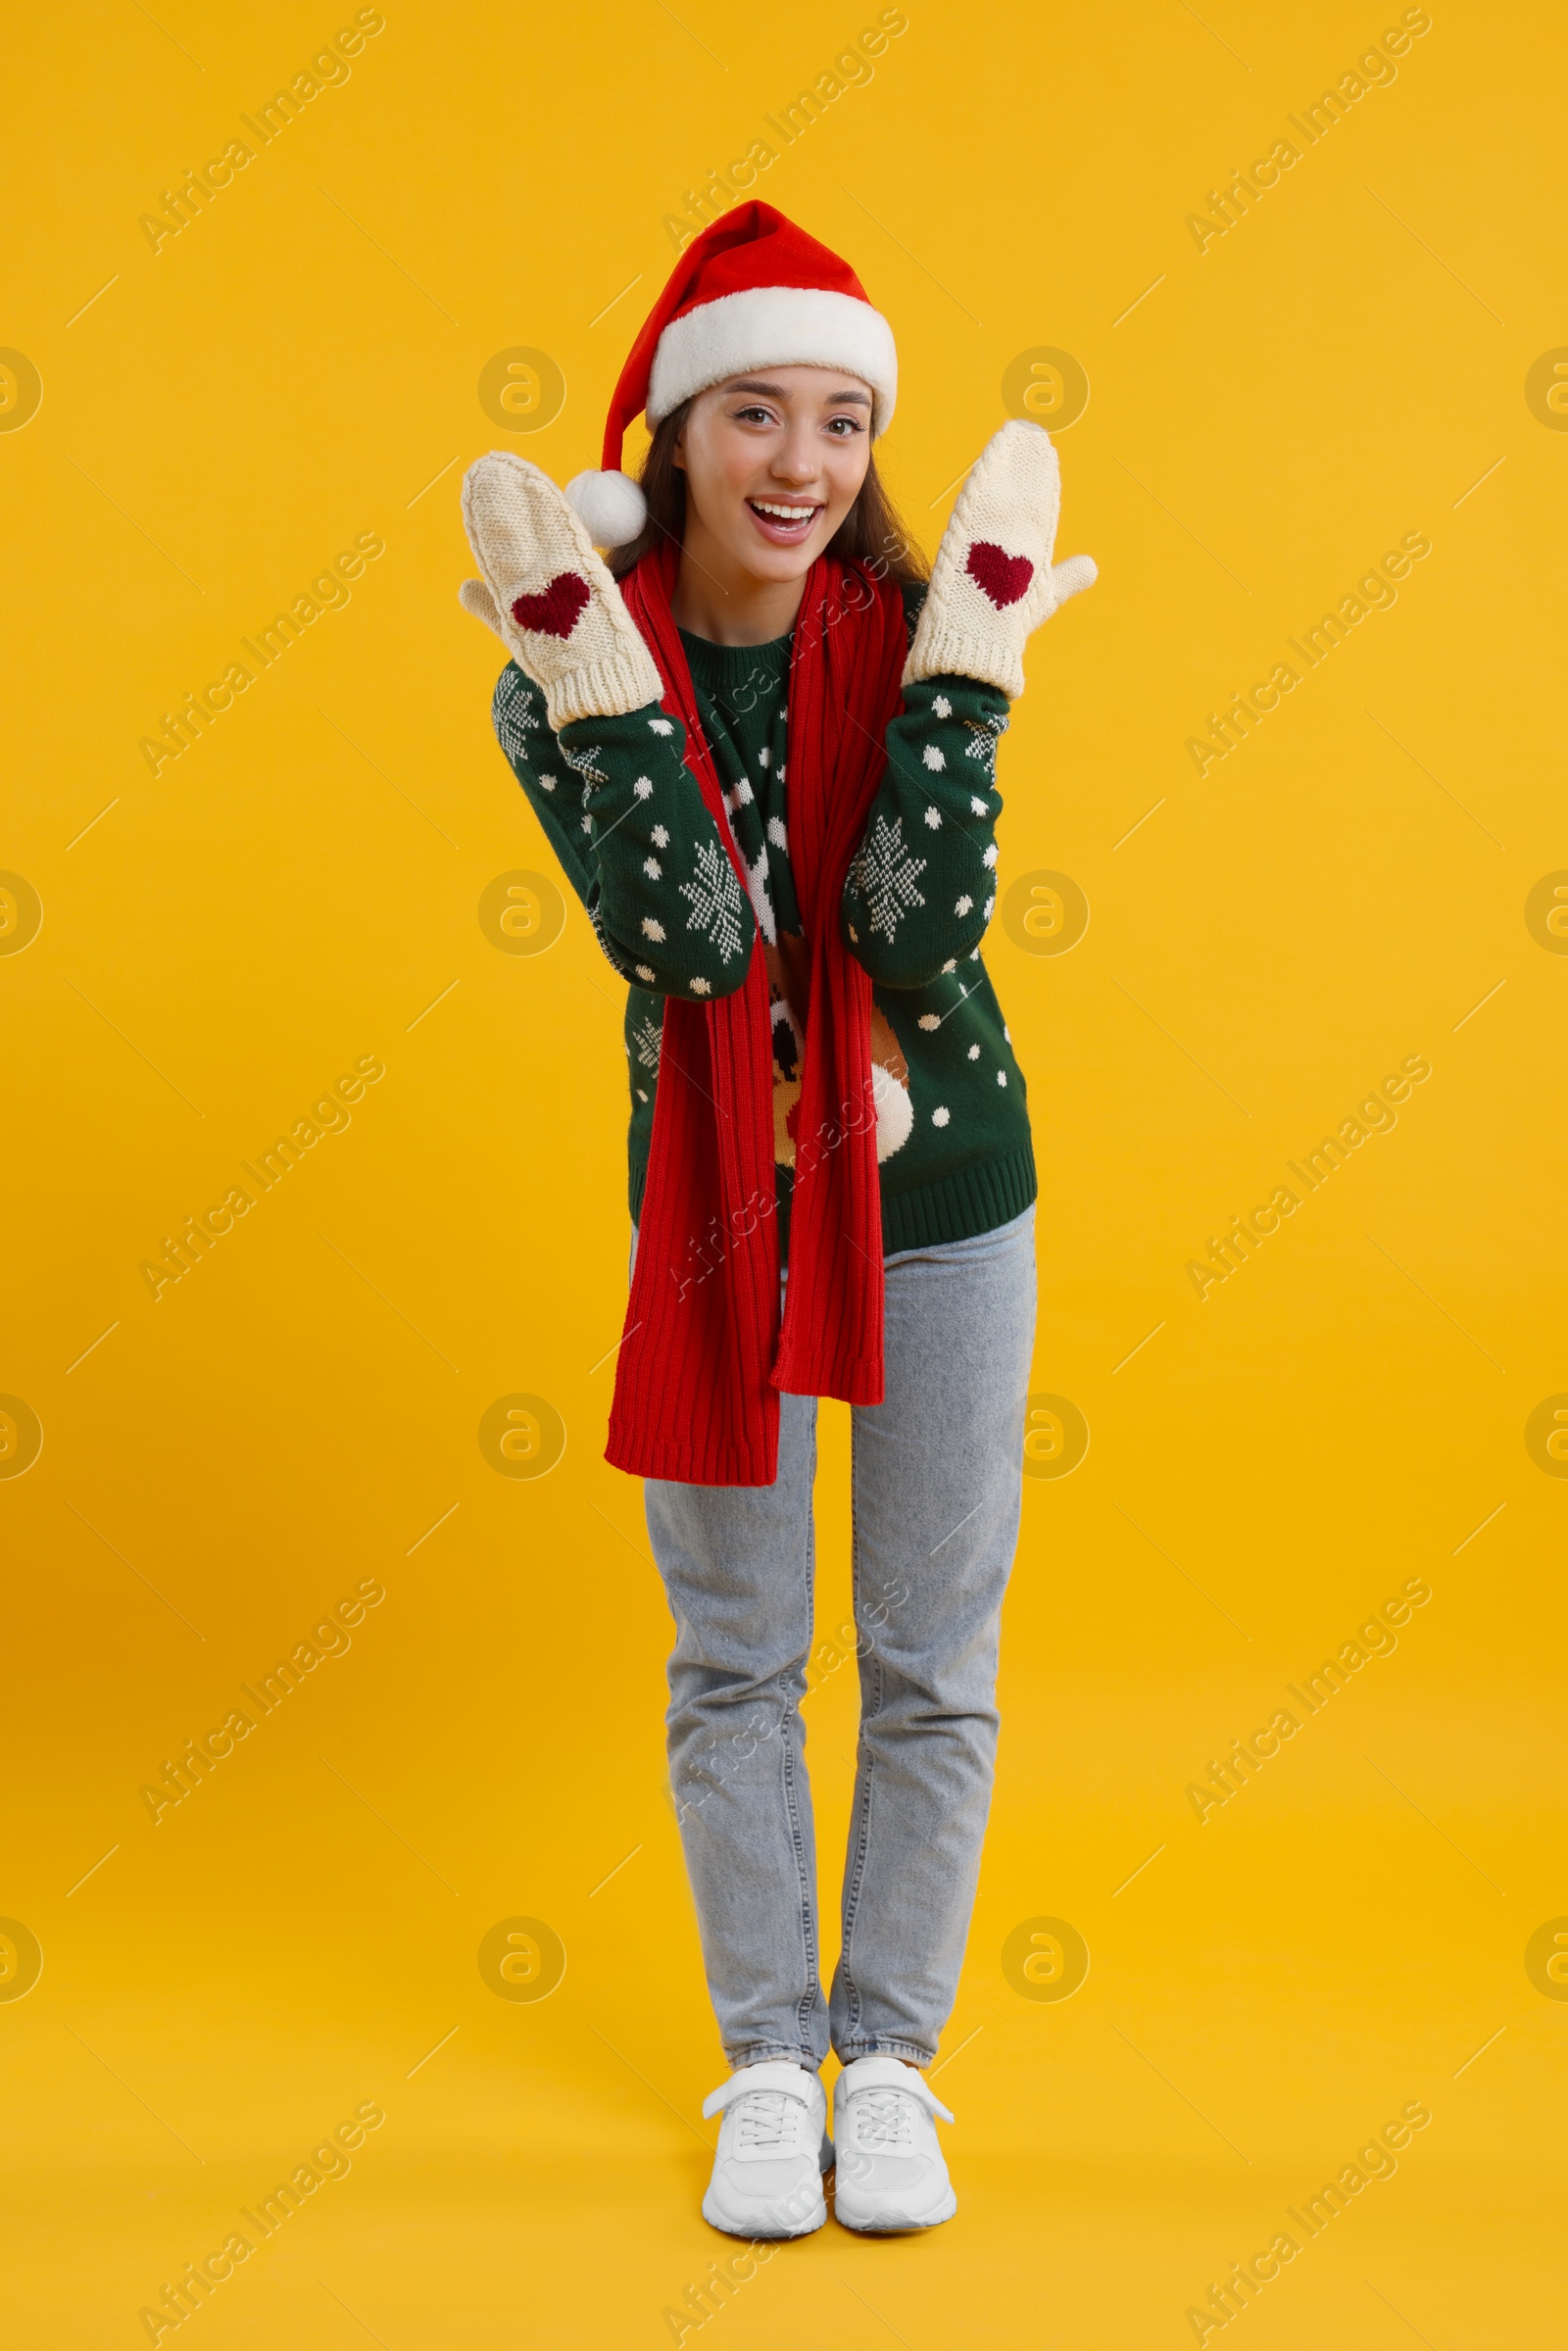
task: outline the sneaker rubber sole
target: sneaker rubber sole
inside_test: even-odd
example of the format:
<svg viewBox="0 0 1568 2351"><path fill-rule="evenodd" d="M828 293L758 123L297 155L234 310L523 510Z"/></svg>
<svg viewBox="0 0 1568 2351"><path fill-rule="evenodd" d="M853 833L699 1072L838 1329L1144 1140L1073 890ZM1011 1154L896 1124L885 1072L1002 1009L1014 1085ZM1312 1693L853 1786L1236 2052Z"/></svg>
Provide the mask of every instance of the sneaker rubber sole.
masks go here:
<svg viewBox="0 0 1568 2351"><path fill-rule="evenodd" d="M915 2232L942 2225L956 2215L957 2208L956 2193L949 2182L944 2193L930 2209L917 2214L902 2213L886 2208L861 2215L856 2213L853 2197L849 2199L849 2211L845 2211L845 2197L835 2195L835 2216L842 2225L857 2233L887 2234Z"/></svg>
<svg viewBox="0 0 1568 2351"><path fill-rule="evenodd" d="M816 2201L802 2219L789 2225L763 2226L755 2210L750 2215L729 2209L710 2182L701 2206L702 2216L709 2225L721 2232L760 2241L784 2241L815 2232L824 2226L829 2215L824 2189L834 2162L831 2138L824 2136L819 2172Z"/></svg>

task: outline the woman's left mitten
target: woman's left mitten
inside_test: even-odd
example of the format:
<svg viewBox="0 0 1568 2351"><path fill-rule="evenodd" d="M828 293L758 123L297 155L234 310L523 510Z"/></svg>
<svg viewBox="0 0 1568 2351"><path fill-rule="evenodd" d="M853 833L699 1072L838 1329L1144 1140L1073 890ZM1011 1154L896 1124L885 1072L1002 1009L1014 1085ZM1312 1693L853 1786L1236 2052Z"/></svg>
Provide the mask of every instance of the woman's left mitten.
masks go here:
<svg viewBox="0 0 1568 2351"><path fill-rule="evenodd" d="M510 453L491 453L469 467L463 486L465 527L484 580L461 591L466 608L494 627L519 666L545 693L548 721L554 731L580 717L622 715L662 700L661 675L611 574L561 489L541 468Z"/></svg>
<svg viewBox="0 0 1568 2351"><path fill-rule="evenodd" d="M1059 506L1059 469L1055 450L1043 427L1016 419L998 430L971 470L943 537L903 678L904 685L946 674L982 679L1015 701L1024 689L1022 654L1027 636L1066 599L1094 582L1098 570L1091 557L1079 556L1052 564Z"/></svg>

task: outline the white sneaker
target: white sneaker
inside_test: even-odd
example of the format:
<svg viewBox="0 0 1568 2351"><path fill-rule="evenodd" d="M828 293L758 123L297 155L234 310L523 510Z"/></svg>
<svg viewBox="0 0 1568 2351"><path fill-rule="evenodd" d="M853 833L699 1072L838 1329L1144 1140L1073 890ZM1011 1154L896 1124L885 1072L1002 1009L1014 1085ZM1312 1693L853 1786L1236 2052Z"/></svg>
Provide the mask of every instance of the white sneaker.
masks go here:
<svg viewBox="0 0 1568 2351"><path fill-rule="evenodd" d="M932 2118L954 2121L919 2073L896 2059L875 2054L853 2061L837 2078L834 2096L834 2136L837 2148L836 2218L848 2228L862 2232L892 2232L931 2228L953 2217L957 2206Z"/></svg>
<svg viewBox="0 0 1568 2351"><path fill-rule="evenodd" d="M826 2131L826 2097L818 2076L790 2061L772 2059L742 2068L704 2101L703 2117L723 2114L710 2182L701 2205L704 2218L716 2229L751 2238L794 2237L821 2229L827 2217L821 2177L833 2164L833 2146Z"/></svg>

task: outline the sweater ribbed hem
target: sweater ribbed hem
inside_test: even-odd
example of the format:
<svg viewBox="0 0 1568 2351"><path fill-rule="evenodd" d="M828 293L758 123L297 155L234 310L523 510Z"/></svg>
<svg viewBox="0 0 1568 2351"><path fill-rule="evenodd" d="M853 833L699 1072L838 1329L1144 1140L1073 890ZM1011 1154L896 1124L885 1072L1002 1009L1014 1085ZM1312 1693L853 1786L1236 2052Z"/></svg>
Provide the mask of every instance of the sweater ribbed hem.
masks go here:
<svg viewBox="0 0 1568 2351"><path fill-rule="evenodd" d="M883 1254L975 1237L1014 1220L1036 1200L1038 1186L1031 1141L997 1159L961 1169L916 1191L883 1199Z"/></svg>
<svg viewBox="0 0 1568 2351"><path fill-rule="evenodd" d="M914 1191L891 1197L882 1193L883 1255L977 1236L1010 1222L1036 1200L1038 1186L1031 1140L999 1158L961 1169ZM647 1164L631 1169L628 1205L633 1225L639 1224ZM787 1216L780 1216L781 1261L787 1262Z"/></svg>

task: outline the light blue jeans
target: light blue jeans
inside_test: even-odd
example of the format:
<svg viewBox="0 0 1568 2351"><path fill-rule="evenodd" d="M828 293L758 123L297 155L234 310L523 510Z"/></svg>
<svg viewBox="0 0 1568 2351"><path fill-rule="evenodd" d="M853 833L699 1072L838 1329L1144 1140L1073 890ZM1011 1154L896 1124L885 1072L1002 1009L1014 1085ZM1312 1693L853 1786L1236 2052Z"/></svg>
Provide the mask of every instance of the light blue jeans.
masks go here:
<svg viewBox="0 0 1568 2351"><path fill-rule="evenodd" d="M975 1238L898 1253L885 1259L885 1402L853 1410L853 1574L861 1707L858 1769L842 1894L842 1946L828 2000L821 1984L813 1829L800 1710L813 1636L815 1397L782 1396L778 1477L771 1488L711 1488L660 1480L645 1481L646 1521L676 1627L667 1720L671 1782L698 1916L710 1991L730 2068L782 2057L816 2071L831 2045L843 2062L877 2052L928 2066L956 1992L989 1808L999 1721L995 1699L1000 1611L1018 1537L1024 1411L1035 1322L1034 1206L1013 1222Z"/></svg>

